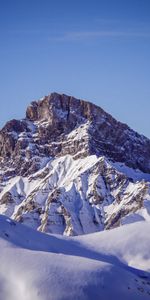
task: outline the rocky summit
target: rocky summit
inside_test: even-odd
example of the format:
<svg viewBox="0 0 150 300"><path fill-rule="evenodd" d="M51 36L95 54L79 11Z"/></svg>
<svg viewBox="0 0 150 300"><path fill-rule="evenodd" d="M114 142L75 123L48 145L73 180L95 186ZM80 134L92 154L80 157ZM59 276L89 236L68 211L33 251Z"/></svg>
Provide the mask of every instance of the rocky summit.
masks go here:
<svg viewBox="0 0 150 300"><path fill-rule="evenodd" d="M99 231L142 220L150 220L150 140L132 130L125 124L119 122L101 108L91 103L62 94L53 93L38 101L33 101L27 109L25 118L21 120L11 120L0 130L0 213L12 218L40 231L69 235L77 235Z"/></svg>

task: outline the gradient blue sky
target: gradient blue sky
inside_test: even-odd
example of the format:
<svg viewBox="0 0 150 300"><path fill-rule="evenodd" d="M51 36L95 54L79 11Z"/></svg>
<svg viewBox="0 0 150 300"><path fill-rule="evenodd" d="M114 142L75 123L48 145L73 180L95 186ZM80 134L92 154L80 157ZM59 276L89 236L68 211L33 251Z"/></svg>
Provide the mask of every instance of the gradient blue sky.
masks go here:
<svg viewBox="0 0 150 300"><path fill-rule="evenodd" d="M24 117L26 108L30 101L41 97L54 91L68 94L91 101L102 107L119 120L129 124L132 128L150 137L150 66L150 0L47 0L0 0L0 119L0 127L9 119Z"/></svg>

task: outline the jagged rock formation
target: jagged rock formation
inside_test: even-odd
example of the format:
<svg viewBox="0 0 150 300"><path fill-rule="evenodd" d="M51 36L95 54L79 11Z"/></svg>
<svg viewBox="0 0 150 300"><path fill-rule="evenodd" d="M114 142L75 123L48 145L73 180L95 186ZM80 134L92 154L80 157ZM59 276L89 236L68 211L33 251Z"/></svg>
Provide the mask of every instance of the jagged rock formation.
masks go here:
<svg viewBox="0 0 150 300"><path fill-rule="evenodd" d="M53 93L41 100L32 102L26 112L26 118L22 120L13 120L7 123L0 132L0 212L42 231L73 235L87 233L114 227L127 222L149 218L150 209L149 205L150 195L149 189L150 171L150 140L135 132L126 125L117 121L103 110L94 104L68 96Z"/></svg>

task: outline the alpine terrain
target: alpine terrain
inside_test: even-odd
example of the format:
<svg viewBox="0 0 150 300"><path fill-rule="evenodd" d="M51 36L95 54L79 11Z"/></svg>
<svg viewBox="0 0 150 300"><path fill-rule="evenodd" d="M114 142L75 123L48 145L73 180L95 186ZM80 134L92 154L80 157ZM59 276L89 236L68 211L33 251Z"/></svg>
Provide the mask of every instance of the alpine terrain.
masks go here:
<svg viewBox="0 0 150 300"><path fill-rule="evenodd" d="M65 95L53 93L40 100L32 102L27 109L25 118L21 120L10 120L0 131L0 292L0 300L111 300L115 299L128 300L146 300L150 299L150 167L150 140L142 135L135 132L126 125L117 121L102 109L94 104Z"/></svg>
<svg viewBox="0 0 150 300"><path fill-rule="evenodd" d="M29 226L42 232L60 234L70 236L80 235L110 229L118 226L143 220L150 221L150 140L132 130L128 126L117 121L102 109L94 104L62 94L53 93L38 101L33 101L27 109L25 118L21 120L11 120L0 130L0 213L4 215Z"/></svg>

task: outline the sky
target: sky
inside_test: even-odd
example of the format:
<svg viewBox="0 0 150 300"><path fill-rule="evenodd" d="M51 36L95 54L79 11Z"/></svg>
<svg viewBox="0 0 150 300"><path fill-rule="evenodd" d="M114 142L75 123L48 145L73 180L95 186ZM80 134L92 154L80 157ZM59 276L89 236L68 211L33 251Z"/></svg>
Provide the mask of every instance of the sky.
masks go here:
<svg viewBox="0 0 150 300"><path fill-rule="evenodd" d="M0 0L0 128L7 121L14 118L24 118L27 105L33 100L38 99L53 92L64 93L90 101L100 106L119 120L127 124L135 130L150 138L150 119L149 115L150 109L150 0L144 0Z"/></svg>

